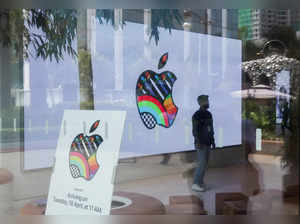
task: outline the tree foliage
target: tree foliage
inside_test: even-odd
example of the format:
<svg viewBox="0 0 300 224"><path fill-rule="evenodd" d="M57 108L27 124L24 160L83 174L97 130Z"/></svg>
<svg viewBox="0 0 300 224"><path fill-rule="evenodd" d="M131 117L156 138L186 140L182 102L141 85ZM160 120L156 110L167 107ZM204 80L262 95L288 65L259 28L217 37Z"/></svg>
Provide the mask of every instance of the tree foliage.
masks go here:
<svg viewBox="0 0 300 224"><path fill-rule="evenodd" d="M176 23L181 26L183 22L183 18L179 10L173 9L152 9L151 12L151 30L150 41L153 37L154 39L156 44L158 44L159 38L159 27L162 27L166 29L171 33L172 28L174 28L176 24Z"/></svg>
<svg viewBox="0 0 300 224"><path fill-rule="evenodd" d="M8 10L0 9L0 42L5 46L13 46L19 53L23 53L25 57L32 56L38 58L54 60L54 59L58 62L62 60L65 52L74 57L77 56L77 52L73 45L77 32L77 27L78 11L74 9L16 9ZM169 30L169 34L176 25L182 26L183 18L179 10L173 9L151 9L151 28L150 41L153 37L156 44L158 44L159 38L159 26ZM96 9L96 18L100 24L106 23L115 26L114 9ZM125 25L124 17L121 25Z"/></svg>
<svg viewBox="0 0 300 224"><path fill-rule="evenodd" d="M71 9L18 9L8 10L0 9L0 42L4 47L13 46L18 53L24 53L25 58L30 55L37 58L47 59L48 58L52 61L53 58L58 62L63 59L64 52L75 57L77 53L73 45L73 41L75 40L77 32L77 18L78 14L77 10ZM96 10L96 17L100 24L104 22L114 24L114 10Z"/></svg>
<svg viewBox="0 0 300 224"><path fill-rule="evenodd" d="M33 9L29 11L28 16L25 16L25 24L29 25L26 29L27 33L29 34L27 40L28 40L27 44L31 43L36 53L36 56L45 59L49 57L51 61L53 56L57 61L63 59L64 52L66 52L70 55L76 55L76 52L73 48L72 43L76 35L76 19L77 15L75 10L52 10L54 9L46 10Z"/></svg>
<svg viewBox="0 0 300 224"><path fill-rule="evenodd" d="M0 13L1 22L3 23L3 19L9 21L5 24L1 24L4 26L0 31L0 42L5 46L13 46L15 50L19 53L23 52L26 58L30 55L44 59L49 58L51 61L54 57L58 61L63 58L63 53L66 52L74 57L76 53L72 46L72 42L76 35L76 10L44 9L31 9L29 10L15 9L13 10L1 10ZM32 49L28 46L32 45ZM6 18L4 19L5 14Z"/></svg>
<svg viewBox="0 0 300 224"><path fill-rule="evenodd" d="M248 99L242 102L243 110L243 111L242 115L243 119L248 119L253 121L256 127L262 129L262 134L263 139L272 139L278 137L274 133L276 121L276 111L272 109L275 107L275 102L271 100L268 104L258 103L256 100L252 99Z"/></svg>

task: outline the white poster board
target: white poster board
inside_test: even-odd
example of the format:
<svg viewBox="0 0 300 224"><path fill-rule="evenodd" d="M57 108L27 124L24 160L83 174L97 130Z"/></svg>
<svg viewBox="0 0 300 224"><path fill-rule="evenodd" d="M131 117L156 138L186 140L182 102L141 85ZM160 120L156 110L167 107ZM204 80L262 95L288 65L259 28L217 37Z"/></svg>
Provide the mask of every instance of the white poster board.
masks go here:
<svg viewBox="0 0 300 224"><path fill-rule="evenodd" d="M47 204L46 215L109 215L110 211L113 191L113 183L115 168L118 162L119 152L126 113L125 111L95 111L73 110L66 110L64 113L58 142L56 152L54 169L52 174Z"/></svg>

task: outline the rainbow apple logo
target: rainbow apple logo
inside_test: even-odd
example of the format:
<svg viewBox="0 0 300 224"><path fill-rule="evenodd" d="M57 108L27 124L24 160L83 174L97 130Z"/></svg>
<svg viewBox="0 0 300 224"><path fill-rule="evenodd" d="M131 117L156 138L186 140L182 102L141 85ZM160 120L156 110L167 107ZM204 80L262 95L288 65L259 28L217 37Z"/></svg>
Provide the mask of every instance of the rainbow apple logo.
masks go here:
<svg viewBox="0 0 300 224"><path fill-rule="evenodd" d="M157 124L166 128L171 127L175 120L178 111L178 107L174 103L172 96L172 92L173 86L177 78L173 73L169 71L165 71L159 74L151 70L146 70L139 76L136 87L136 92L137 106L141 119L146 127L147 129L153 129ZM158 69L162 68L166 65L168 58L168 53L163 54L159 60Z"/></svg>
<svg viewBox="0 0 300 224"><path fill-rule="evenodd" d="M77 178L81 177L87 180L91 180L95 175L99 168L99 165L97 161L96 156L98 148L103 141L103 139L100 135L94 134L96 135L87 136L80 132L74 139L71 145L69 155L69 165L71 174L73 178ZM91 127L89 133L94 132L99 125L100 121L98 119Z"/></svg>

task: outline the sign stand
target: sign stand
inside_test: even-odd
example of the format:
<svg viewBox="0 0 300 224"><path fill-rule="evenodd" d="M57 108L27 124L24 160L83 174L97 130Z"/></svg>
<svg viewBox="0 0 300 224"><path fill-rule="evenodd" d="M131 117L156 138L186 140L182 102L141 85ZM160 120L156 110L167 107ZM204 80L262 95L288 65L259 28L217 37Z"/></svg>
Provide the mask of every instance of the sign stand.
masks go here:
<svg viewBox="0 0 300 224"><path fill-rule="evenodd" d="M57 147L53 174L52 174L47 204L46 215L109 215L110 213L113 190L113 186L115 175L115 169L117 165L119 156L119 152L124 125L126 113L125 111L95 111L73 110L65 110Z"/></svg>

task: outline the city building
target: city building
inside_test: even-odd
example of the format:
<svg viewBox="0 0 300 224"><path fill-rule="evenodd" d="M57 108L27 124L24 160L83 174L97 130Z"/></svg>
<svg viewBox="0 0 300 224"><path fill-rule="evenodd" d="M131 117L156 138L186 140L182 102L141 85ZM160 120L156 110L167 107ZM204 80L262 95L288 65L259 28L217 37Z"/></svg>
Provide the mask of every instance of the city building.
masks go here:
<svg viewBox="0 0 300 224"><path fill-rule="evenodd" d="M291 25L296 32L298 31L299 33L300 29L300 10L298 9L294 9L296 10L291 10Z"/></svg>
<svg viewBox="0 0 300 224"><path fill-rule="evenodd" d="M217 36L230 37L228 38L238 39L238 9L202 9L200 10L193 10L191 11L193 19L192 20L193 26L192 30L200 33L204 33Z"/></svg>
<svg viewBox="0 0 300 224"><path fill-rule="evenodd" d="M245 38L249 40L255 40L262 39L266 33L268 33L273 27L280 26L290 26L296 31L300 30L300 10L292 10L258 9L242 9L238 11L239 17L239 23L238 25L240 32L244 32Z"/></svg>

